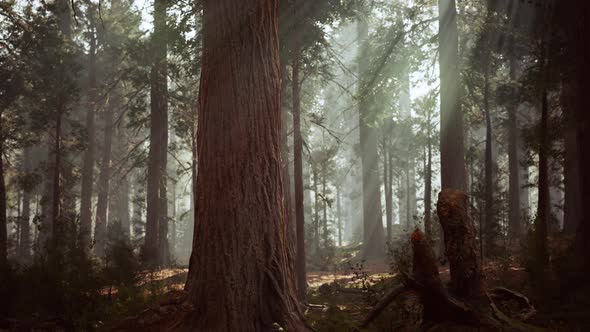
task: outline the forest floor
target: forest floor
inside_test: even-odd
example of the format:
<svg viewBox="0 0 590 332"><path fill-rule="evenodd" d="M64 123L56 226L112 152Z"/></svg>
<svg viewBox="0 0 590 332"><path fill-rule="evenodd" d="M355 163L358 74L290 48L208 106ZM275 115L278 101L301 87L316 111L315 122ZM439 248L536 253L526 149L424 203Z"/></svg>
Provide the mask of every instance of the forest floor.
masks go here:
<svg viewBox="0 0 590 332"><path fill-rule="evenodd" d="M401 282L397 275L390 272L390 266L384 263L375 264L363 263L337 269L333 271L308 271L308 302L304 309L306 317L313 328L319 332L326 331L410 331L417 330L420 323L421 306L418 295L410 292L394 302L365 330L359 327L371 309L388 290ZM487 285L490 289L494 287L503 287L522 293L531 299L537 310L535 315L527 318L527 323L540 327L548 331L587 331L590 326L589 308L569 308L563 303L544 303L548 309L538 308L531 290L527 271L518 265L504 262L489 262L484 265ZM145 274L140 284L147 292L156 290L160 295L149 308L129 320L133 324L144 324L145 319L156 319L154 313L161 313L165 316L170 305L182 297L182 290L188 269L169 269ZM450 279L448 266L441 266L439 271L444 283L448 283ZM515 313L519 309L511 308L509 302L501 310ZM126 324L118 325L123 331Z"/></svg>

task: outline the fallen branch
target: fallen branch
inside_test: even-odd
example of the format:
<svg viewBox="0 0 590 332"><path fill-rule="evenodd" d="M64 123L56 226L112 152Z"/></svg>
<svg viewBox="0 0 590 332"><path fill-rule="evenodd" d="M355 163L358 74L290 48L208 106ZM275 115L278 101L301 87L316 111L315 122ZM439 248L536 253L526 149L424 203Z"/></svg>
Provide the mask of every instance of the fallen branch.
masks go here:
<svg viewBox="0 0 590 332"><path fill-rule="evenodd" d="M368 326L373 320L381 314L384 309L400 295L404 293L407 289L405 285L399 285L388 292L371 311L360 327L364 328Z"/></svg>

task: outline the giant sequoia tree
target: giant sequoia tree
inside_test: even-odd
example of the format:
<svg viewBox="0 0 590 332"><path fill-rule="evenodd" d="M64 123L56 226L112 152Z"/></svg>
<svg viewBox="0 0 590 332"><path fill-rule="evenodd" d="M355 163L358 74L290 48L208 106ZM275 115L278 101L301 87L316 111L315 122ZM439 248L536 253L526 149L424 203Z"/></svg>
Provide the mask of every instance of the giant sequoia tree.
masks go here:
<svg viewBox="0 0 590 332"><path fill-rule="evenodd" d="M148 167L147 200L147 214L144 253L144 257L148 264L165 266L168 262L167 219L166 175L165 177L166 168L168 137L168 113L167 58L167 16L168 0L154 0L154 34L152 38L152 48L154 56L150 79L151 86L150 97L150 145Z"/></svg>
<svg viewBox="0 0 590 332"><path fill-rule="evenodd" d="M452 188L466 190L466 176L464 154L463 115L460 102L460 94L461 90L459 68L457 17L455 0L439 0L439 29L440 75L441 125L440 134L441 140L440 144L441 164L441 184L443 189Z"/></svg>
<svg viewBox="0 0 590 332"><path fill-rule="evenodd" d="M202 72L201 76L198 127L198 146L199 168L197 179L195 237L187 286L188 300L194 309L183 322L184 330L213 331L269 331L275 323L291 331L306 331L296 298L293 272L288 263L287 232L283 199L280 147L280 126L281 122L277 0L209 0L204 2Z"/></svg>

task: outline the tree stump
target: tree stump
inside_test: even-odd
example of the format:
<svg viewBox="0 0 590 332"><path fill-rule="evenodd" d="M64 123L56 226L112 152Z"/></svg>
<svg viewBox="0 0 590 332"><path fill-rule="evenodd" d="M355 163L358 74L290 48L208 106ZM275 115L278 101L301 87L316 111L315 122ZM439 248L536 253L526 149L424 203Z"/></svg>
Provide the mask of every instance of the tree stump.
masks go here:
<svg viewBox="0 0 590 332"><path fill-rule="evenodd" d="M437 212L444 234L445 253L449 262L451 278L451 285L453 294L473 304L488 304L487 296L485 290L479 252L476 239L476 232L475 225L469 217L468 210L468 196L462 191L451 189L446 189L439 194L437 206Z"/></svg>
<svg viewBox="0 0 590 332"><path fill-rule="evenodd" d="M404 285L394 289L386 296L380 302L369 315L361 327L367 327L395 298L404 293L404 289L418 291L423 307L423 330L462 330L475 328L479 331L535 331L540 329L512 319L504 314L489 297L485 288L481 263L477 244L475 227L468 215L468 196L459 190L445 190L440 193L437 208L440 223L443 229L445 250L450 265L451 285L449 292L443 287L434 253L430 243L418 228L410 235L413 252L413 264L412 277L402 272ZM522 303L528 317L535 311L526 297L515 292L505 290L500 293L508 299L515 299Z"/></svg>

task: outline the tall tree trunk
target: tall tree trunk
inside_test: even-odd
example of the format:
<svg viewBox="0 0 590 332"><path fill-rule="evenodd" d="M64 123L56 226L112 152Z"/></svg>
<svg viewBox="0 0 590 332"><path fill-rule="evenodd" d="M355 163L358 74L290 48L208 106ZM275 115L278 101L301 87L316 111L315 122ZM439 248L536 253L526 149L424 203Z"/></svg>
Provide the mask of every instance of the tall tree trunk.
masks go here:
<svg viewBox="0 0 590 332"><path fill-rule="evenodd" d="M535 247L537 267L542 270L546 265L548 259L547 244L547 228L550 215L549 186L548 153L548 120L548 94L545 87L542 93L542 110L539 135L539 169L538 192L538 205L537 216L535 220Z"/></svg>
<svg viewBox="0 0 590 332"><path fill-rule="evenodd" d="M386 240L389 244L392 240L392 226L393 222L392 207L392 195L391 191L392 189L389 185L389 176L391 164L389 163L390 145L389 146L390 136L388 131L384 136L383 141L383 180L385 197L386 227L387 227L386 232L387 237Z"/></svg>
<svg viewBox="0 0 590 332"><path fill-rule="evenodd" d="M432 239L432 174L432 146L431 139L430 120L429 116L429 121L427 133L427 154L425 172L425 191L424 195L425 213L425 235L430 239Z"/></svg>
<svg viewBox="0 0 590 332"><path fill-rule="evenodd" d="M362 257L366 259L379 259L383 257L385 252L385 237L382 223L379 167L378 146L378 132L376 128L376 113L371 103L364 78L368 72L368 23L365 18L360 18L358 22L358 38L360 50L359 59L359 75L360 79L359 90L359 123L362 172L363 222L363 242Z"/></svg>
<svg viewBox="0 0 590 332"><path fill-rule="evenodd" d="M341 190L339 185L337 185L336 188L336 195L337 213L337 217L338 237L338 246L342 248L342 235L343 227L341 217L342 212L341 209Z"/></svg>
<svg viewBox="0 0 590 332"><path fill-rule="evenodd" d="M158 258L159 266L165 267L170 265L170 257L168 237L168 229L169 225L168 212L168 177L167 173L168 137L168 117L167 110L161 114L162 118L162 133L161 158L160 157L161 162L162 174L160 182L160 192L159 196L160 200L160 217L158 235Z"/></svg>
<svg viewBox="0 0 590 332"><path fill-rule="evenodd" d="M323 247L324 249L328 248L329 236L328 224L327 209L327 190L326 169L324 163L322 171L322 200L323 220L322 224L323 228L322 233Z"/></svg>
<svg viewBox="0 0 590 332"><path fill-rule="evenodd" d="M199 168L197 192L198 209L195 230L199 239L194 243L191 267L195 272L191 275L194 280L188 283L188 300L194 308L182 322L182 329L188 331L269 331L276 324L289 331L307 331L304 320L296 299L294 279L289 266L286 242L287 228L283 203L280 150L280 131L281 119L277 0L205 0L204 4L202 73L201 78L198 141Z"/></svg>
<svg viewBox="0 0 590 332"><path fill-rule="evenodd" d="M20 233L20 240L18 258L24 263L29 263L31 256L31 245L30 222L32 192L32 186L27 183L23 189L22 207ZM32 155L31 147L25 147L23 151L23 169L27 177L31 176L32 168Z"/></svg>
<svg viewBox="0 0 590 332"><path fill-rule="evenodd" d="M484 229L480 231L485 244L484 250L492 249L497 229L496 225L494 205L494 177L493 179L494 166L492 146L492 127L491 112L489 102L489 71L487 68L488 64L486 64L484 89L484 107L486 127L485 156L485 173L484 177L485 189L484 197L485 211L484 223L483 224ZM481 254L483 258L485 252Z"/></svg>
<svg viewBox="0 0 590 332"><path fill-rule="evenodd" d="M460 72L459 67L457 19L455 0L439 0L439 22L440 82L441 115L440 128L441 178L441 189L455 189L466 190L466 180L464 142L463 115L460 102L461 88Z"/></svg>
<svg viewBox="0 0 590 332"><path fill-rule="evenodd" d="M131 219L129 211L130 197L130 183L128 173L111 174L115 184L111 188L111 193L109 196L109 203L108 224L116 222L120 228L121 234L124 239L129 240L131 232ZM125 118L122 114L115 114L117 120L112 129L117 132L113 134L115 138L113 145L112 159L113 163L120 164L125 161L129 154L128 138Z"/></svg>
<svg viewBox="0 0 590 332"><path fill-rule="evenodd" d="M288 132L289 115L285 103L285 99L281 99L281 119L282 123L281 128L281 152L282 168L283 188L284 204L286 213L288 246L290 259L293 265L292 268L295 269L295 265L297 255L297 251L296 247L297 243L297 235L296 224L294 216L293 203L291 197L291 179L289 155ZM287 87L287 73L286 64L281 60L281 96L285 95Z"/></svg>
<svg viewBox="0 0 590 332"><path fill-rule="evenodd" d="M148 162L147 207L146 233L143 253L146 264L150 266L155 266L161 263L163 246L166 240L162 238L164 234L159 234L163 229L162 221L167 217L162 210L163 204L164 183L165 171L163 158L167 147L167 29L166 23L168 0L154 0L154 31L152 39L152 51L154 55L154 62L151 69L150 112L150 144Z"/></svg>
<svg viewBox="0 0 590 332"><path fill-rule="evenodd" d="M170 253L171 257L175 257L176 250L177 236L177 221L178 223L177 216L177 182L172 180L171 200L170 205L171 211L170 213L172 222L171 229L171 234L169 234L170 246Z"/></svg>
<svg viewBox="0 0 590 332"><path fill-rule="evenodd" d="M51 236L53 242L57 243L61 233L59 230L60 226L61 204L61 188L60 184L61 172L61 142L62 128L63 108L60 106L56 115L54 146L53 151L54 154L52 188L51 212L52 229Z"/></svg>
<svg viewBox="0 0 590 332"><path fill-rule="evenodd" d="M574 26L574 34L572 48L575 52L577 95L576 102L578 130L577 135L579 159L579 169L582 170L587 168L590 163L590 153L584 153L584 149L590 146L590 98L587 98L587 90L590 85L590 50L587 43L585 42L590 34L590 26L586 21L590 14L590 2L586 1L578 0L576 6L572 6L575 10L575 19L571 20ZM576 238L575 249L577 264L579 270L587 281L590 270L590 231L590 210L586 208L581 210ZM590 172L580 172L581 180L581 202L590 202Z"/></svg>
<svg viewBox="0 0 590 332"><path fill-rule="evenodd" d="M7 237L7 197L5 181L4 158L4 144L3 139L0 143L0 268L5 266L7 262L7 244L8 246ZM2 115L0 111L0 128L2 128Z"/></svg>
<svg viewBox="0 0 590 332"><path fill-rule="evenodd" d="M304 199L303 166L303 142L301 130L301 102L300 97L301 93L300 78L299 72L300 68L301 44L301 32L298 30L294 32L292 75L292 92L293 106L292 110L294 139L293 143L294 154L295 216L296 229L297 251L296 265L297 291L298 298L302 301L305 299L307 287L306 270L305 237L305 222ZM295 17L299 17L299 7L295 2Z"/></svg>
<svg viewBox="0 0 590 332"><path fill-rule="evenodd" d="M96 134L95 123L96 93L96 52L97 44L94 24L94 20L91 19L89 62L89 77L88 100L86 119L87 148L84 153L81 189L80 216L80 239L83 247L89 249L91 238L92 216L92 197L94 182L94 174ZM89 16L93 19L93 14Z"/></svg>
<svg viewBox="0 0 590 332"><path fill-rule="evenodd" d="M521 203L521 192L519 154L518 144L519 140L519 133L517 117L519 102L515 101L508 111L508 124L509 146L508 150L509 156L509 235L511 239L518 239L522 234ZM510 78L512 83L516 83L516 71L517 61L514 53L510 60ZM516 90L514 96L516 98L517 92ZM515 47L511 47L513 52ZM510 43L514 43L513 39Z"/></svg>
<svg viewBox="0 0 590 332"><path fill-rule="evenodd" d="M565 109L564 115L565 117L565 150L564 173L565 196L564 203L564 223L563 232L568 235L574 235L579 224L582 206L582 194L580 181L581 177L579 163L580 155L578 150L577 133L578 124L575 114L575 106L574 97L570 95L576 88L570 84L566 83L562 88L562 104Z"/></svg>
<svg viewBox="0 0 590 332"><path fill-rule="evenodd" d="M100 167L100 172L97 186L98 192L95 228L95 252L100 258L105 254L107 243L107 218L110 187L111 161L113 126L114 111L115 107L115 101L119 99L113 96L104 112L104 127L103 150L102 161Z"/></svg>
<svg viewBox="0 0 590 332"><path fill-rule="evenodd" d="M314 210L313 221L313 232L314 250L313 254L316 255L319 253L320 247L320 230L319 232L320 224L320 219L319 215L320 205L319 199L318 172L316 168L317 166L312 165L312 174L314 197L314 207L313 212Z"/></svg>

